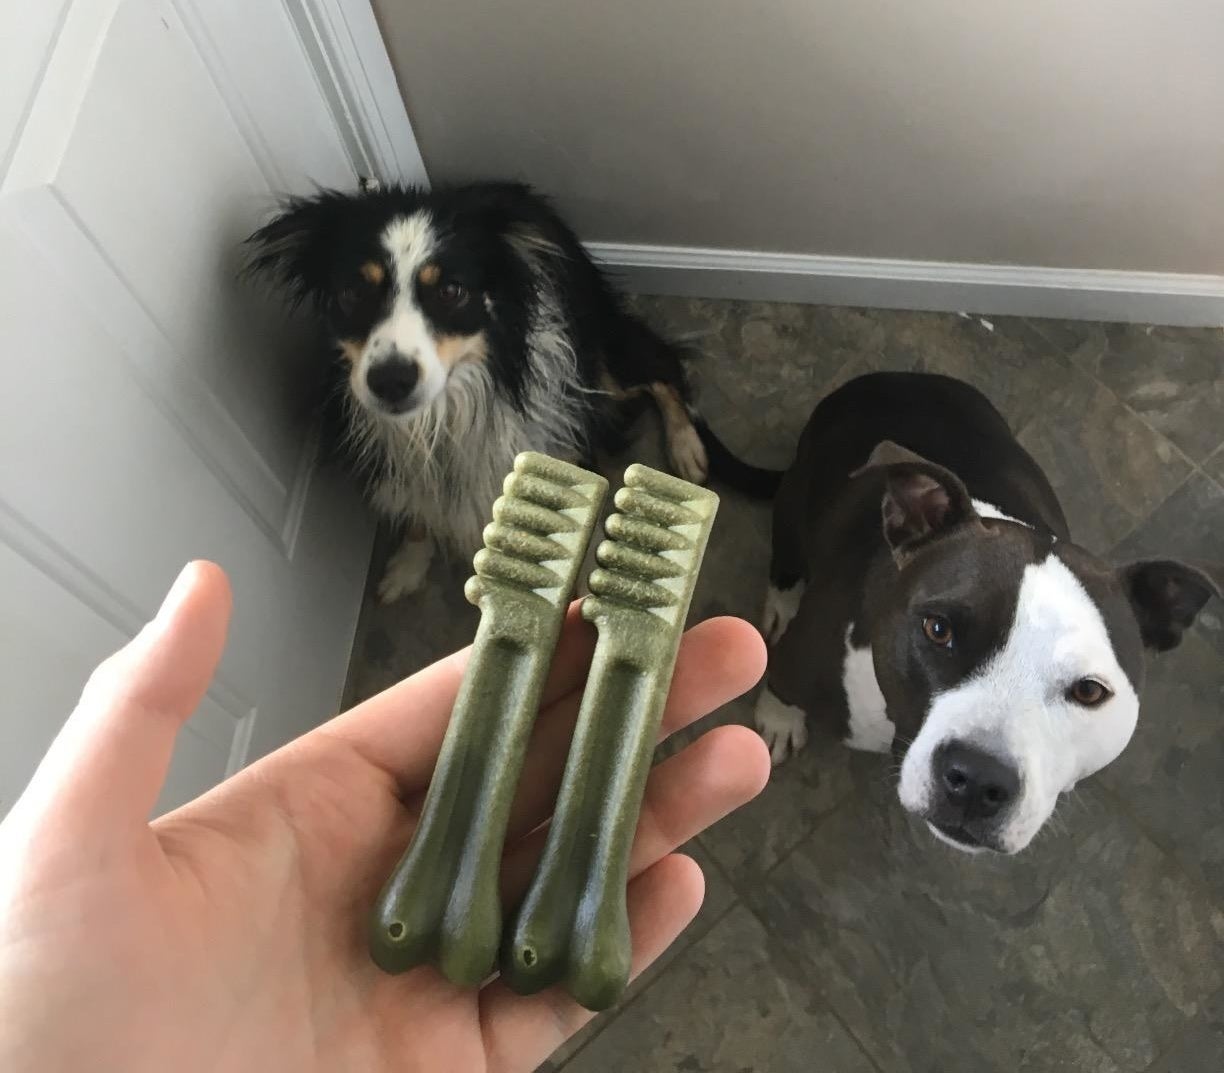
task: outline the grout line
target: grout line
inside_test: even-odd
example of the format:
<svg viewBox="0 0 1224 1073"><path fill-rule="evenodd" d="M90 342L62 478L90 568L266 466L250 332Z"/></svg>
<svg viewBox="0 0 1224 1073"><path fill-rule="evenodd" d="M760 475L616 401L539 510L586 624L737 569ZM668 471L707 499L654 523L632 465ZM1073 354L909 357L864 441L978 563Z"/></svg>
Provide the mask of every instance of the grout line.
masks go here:
<svg viewBox="0 0 1224 1073"><path fill-rule="evenodd" d="M1149 431L1172 448L1190 468L1192 473L1196 471L1213 480L1202 467L1203 463L1197 462L1169 436L1158 428L1140 412L1134 408L1121 397L1114 388L1099 376L1082 368L1073 358L1073 352L1055 342L1038 327L1041 318L1025 318L1032 328L1067 361L1068 368L1107 392L1123 409L1127 414L1135 418ZM1102 337L1099 347L1087 352L1089 360L1100 357L1109 350L1108 338ZM1126 537L1166 501L1167 497L1126 533ZM1219 447L1204 459L1204 463L1223 451L1224 447ZM1105 325L1114 322L1086 322ZM1176 488L1184 484L1184 479Z"/></svg>
<svg viewBox="0 0 1224 1073"><path fill-rule="evenodd" d="M1075 351L1067 348L1059 343L1040 326L1048 322L1053 318L1022 317L1021 319L1048 345L1068 360L1072 365L1076 364L1071 360ZM1108 348L1108 339L1102 335L1101 341L1096 349L1086 352L1093 358L1101 356ZM1115 323L1106 321L1087 321L1082 323L1100 325Z"/></svg>
<svg viewBox="0 0 1224 1073"><path fill-rule="evenodd" d="M658 975L615 1011L615 1016L606 1018L605 1023L569 1055L558 1068L558 1073L568 1067L575 1058L582 1053L614 1023L622 1017L656 986L660 978L668 973L676 961L694 947L696 943L703 939L735 909L742 904L737 893L728 906L708 923L704 928L692 929L692 938L680 948L676 952L665 966L660 969ZM673 943L669 950L674 949L677 944ZM654 963L642 972L648 972ZM690 933L687 928L685 934Z"/></svg>
<svg viewBox="0 0 1224 1073"><path fill-rule="evenodd" d="M782 851L773 863L757 872L756 878L768 879L806 842L835 814L848 804L861 791L861 787L852 786L823 814L815 819L808 828L801 833L792 844ZM739 880L739 873L724 866L712 849L702 841L702 847L718 867L728 882L738 899L747 903L749 898ZM838 747L844 749L849 748L839 742Z"/></svg>
<svg viewBox="0 0 1224 1073"><path fill-rule="evenodd" d="M1203 473L1195 466L1180 480L1153 507L1140 517L1115 540L1108 551L1100 557L1108 562L1122 543L1135 533L1145 524L1176 494L1189 482L1196 472Z"/></svg>
<svg viewBox="0 0 1224 1073"><path fill-rule="evenodd" d="M1067 355L1069 366L1079 374L1106 391L1128 414L1136 419L1153 434L1170 445L1173 449L1192 469L1199 469L1199 464L1170 437L1159 429L1140 412L1135 409L1121 397L1113 387L1094 373L1088 372L1081 368ZM1096 355L1098 357L1108 351L1108 341L1106 340L1101 349Z"/></svg>
<svg viewBox="0 0 1224 1073"><path fill-rule="evenodd" d="M1206 469L1207 464L1218 458L1224 461L1224 446L1223 444L1204 459L1199 469L1203 476L1218 488L1224 491L1224 478L1217 478Z"/></svg>
<svg viewBox="0 0 1224 1073"><path fill-rule="evenodd" d="M1142 1073L1160 1073L1161 1065L1181 1043L1185 1041L1193 1030L1194 1026L1192 1021L1188 1019L1180 1032L1176 1033L1168 1045L1160 1050L1157 1056L1149 1066ZM1201 1005L1204 1006L1211 1004L1224 995L1224 986L1217 990Z"/></svg>
<svg viewBox="0 0 1224 1073"><path fill-rule="evenodd" d="M1174 871L1184 879L1193 890L1203 897L1207 904L1218 910L1224 910L1224 897L1210 886L1204 878L1196 875L1183 864L1181 848L1154 830L1129 806L1126 797L1102 779L1096 787L1098 793L1107 798L1111 806L1163 855L1167 858ZM1224 941L1218 941L1219 945L1224 945Z"/></svg>
<svg viewBox="0 0 1224 1073"><path fill-rule="evenodd" d="M818 999L854 1044L867 1062L876 1073L884 1073L883 1069L826 993L818 985L815 989L809 988L809 993ZM797 955L792 953L782 936L778 935L752 904L745 902L745 907L767 934L778 942L780 953L800 975L810 972L811 966L807 964Z"/></svg>
<svg viewBox="0 0 1224 1073"><path fill-rule="evenodd" d="M862 787L854 786L833 804L830 809L812 823L811 827L770 866L761 873L764 878L770 878L783 864L787 862L802 845L809 840L836 814L848 806L851 801L862 793ZM839 744L839 748L848 749L844 744Z"/></svg>

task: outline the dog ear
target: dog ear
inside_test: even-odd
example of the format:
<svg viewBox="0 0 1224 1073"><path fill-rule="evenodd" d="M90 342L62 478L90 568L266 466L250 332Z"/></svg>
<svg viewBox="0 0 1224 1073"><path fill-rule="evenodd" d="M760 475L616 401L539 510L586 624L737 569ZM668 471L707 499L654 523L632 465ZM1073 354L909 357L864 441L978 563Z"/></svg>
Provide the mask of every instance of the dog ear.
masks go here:
<svg viewBox="0 0 1224 1073"><path fill-rule="evenodd" d="M1157 651L1165 651L1176 647L1212 595L1224 596L1224 569L1203 564L1190 564L1172 560L1150 560L1136 562L1118 569L1118 577L1136 615L1144 645Z"/></svg>
<svg viewBox="0 0 1224 1073"><path fill-rule="evenodd" d="M884 441L877 445L864 465L851 474L852 478L880 471L883 477L882 518L884 536L900 566L917 546L956 526L977 519L968 489L954 473L891 441Z"/></svg>
<svg viewBox="0 0 1224 1073"><path fill-rule="evenodd" d="M291 197L284 201L278 214L245 241L249 251L245 268L248 276L264 275L283 285L293 307L307 303L318 309L324 308L331 297L332 281L329 253L333 248L340 224L343 204L352 200L351 196L335 191L321 191L313 197Z"/></svg>

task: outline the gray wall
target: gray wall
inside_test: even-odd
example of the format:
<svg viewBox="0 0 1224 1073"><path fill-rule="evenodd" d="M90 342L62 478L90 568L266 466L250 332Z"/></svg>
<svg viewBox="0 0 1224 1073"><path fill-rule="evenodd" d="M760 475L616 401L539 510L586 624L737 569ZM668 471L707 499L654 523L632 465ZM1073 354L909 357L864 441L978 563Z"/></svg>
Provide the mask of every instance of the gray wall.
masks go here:
<svg viewBox="0 0 1224 1073"><path fill-rule="evenodd" d="M556 195L584 239L857 256L1224 274L1224 0L600 0L373 0L423 153L433 181L486 176L523 177Z"/></svg>

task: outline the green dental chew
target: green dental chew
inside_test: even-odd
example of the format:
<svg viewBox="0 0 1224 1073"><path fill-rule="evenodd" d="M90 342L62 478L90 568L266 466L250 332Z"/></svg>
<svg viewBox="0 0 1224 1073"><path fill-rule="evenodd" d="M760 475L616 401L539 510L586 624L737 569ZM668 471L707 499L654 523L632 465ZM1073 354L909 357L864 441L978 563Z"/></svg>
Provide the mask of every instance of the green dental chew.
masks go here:
<svg viewBox="0 0 1224 1073"><path fill-rule="evenodd" d="M605 524L610 539L600 544L583 615L599 629L594 658L545 849L531 886L504 939L500 962L503 979L515 990L526 995L560 982L588 1010L605 1009L617 1000L629 980L631 946L626 903L629 858L650 765L687 612L718 503L713 492L639 465L632 465L614 501L619 510Z"/></svg>
<svg viewBox="0 0 1224 1073"><path fill-rule="evenodd" d="M499 873L508 816L540 697L568 604L608 487L605 478L538 453L519 454L484 533L485 547L474 556L475 576L468 580L464 595L481 610L481 620L414 838L381 892L370 921L369 938L372 959L387 972L396 973L433 961L457 985L476 986L493 970L501 934Z"/></svg>

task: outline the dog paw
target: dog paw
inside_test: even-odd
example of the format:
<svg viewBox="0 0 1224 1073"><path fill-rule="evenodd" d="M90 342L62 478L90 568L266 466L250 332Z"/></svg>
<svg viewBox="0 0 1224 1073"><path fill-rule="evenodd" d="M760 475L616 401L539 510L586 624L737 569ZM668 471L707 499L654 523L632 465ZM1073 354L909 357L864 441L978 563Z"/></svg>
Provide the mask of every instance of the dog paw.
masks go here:
<svg viewBox="0 0 1224 1073"><path fill-rule="evenodd" d="M668 450L671 463L676 474L685 480L698 484L704 484L708 478L709 466L706 450L695 428L690 425L670 434L668 438Z"/></svg>
<svg viewBox="0 0 1224 1073"><path fill-rule="evenodd" d="M798 752L807 744L806 716L802 709L782 702L767 688L758 701L754 715L755 725L769 749L773 766L777 766L786 760L788 756Z"/></svg>
<svg viewBox="0 0 1224 1073"><path fill-rule="evenodd" d="M798 582L789 589L779 589L772 585L769 587L762 616L761 632L768 645L774 645L783 635L798 611L805 587L804 582Z"/></svg>
<svg viewBox="0 0 1224 1073"><path fill-rule="evenodd" d="M389 560L378 588L378 597L382 603L387 604L418 591L425 579L432 556L434 546L429 539L418 541L405 541Z"/></svg>

